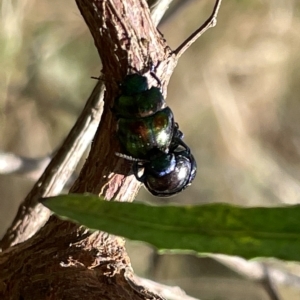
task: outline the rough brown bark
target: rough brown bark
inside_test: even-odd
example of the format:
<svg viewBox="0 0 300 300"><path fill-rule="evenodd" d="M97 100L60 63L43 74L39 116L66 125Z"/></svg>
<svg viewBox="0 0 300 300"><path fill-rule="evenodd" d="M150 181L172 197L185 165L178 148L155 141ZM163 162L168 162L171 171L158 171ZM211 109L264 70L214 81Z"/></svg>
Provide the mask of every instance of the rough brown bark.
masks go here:
<svg viewBox="0 0 300 300"><path fill-rule="evenodd" d="M35 235L30 239L7 250L0 255L0 299L159 299L163 299L142 287L135 285L131 279L132 273L130 262L125 250L123 239L100 232L91 233L75 224L60 220L53 215L46 225ZM107 200L132 201L138 191L139 185L130 173L130 166L128 162L118 157L113 153L119 151L119 144L115 134L116 122L111 110L113 102L119 91L118 84L132 68L146 73L153 65L164 87L167 83L176 63L171 51L163 38L151 21L147 3L142 0L76 0L77 4L94 38L103 65L102 76L100 80L104 81L106 87L104 113L92 146L89 157L71 191L78 193L86 192L103 195ZM149 76L149 81L156 82Z"/></svg>

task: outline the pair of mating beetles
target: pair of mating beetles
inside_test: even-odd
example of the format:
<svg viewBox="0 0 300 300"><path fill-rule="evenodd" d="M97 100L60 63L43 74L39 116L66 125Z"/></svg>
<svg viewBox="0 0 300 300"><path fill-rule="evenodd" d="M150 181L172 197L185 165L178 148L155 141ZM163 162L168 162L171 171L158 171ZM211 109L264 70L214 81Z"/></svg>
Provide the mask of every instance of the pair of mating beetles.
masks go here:
<svg viewBox="0 0 300 300"><path fill-rule="evenodd" d="M196 174L196 162L187 145L182 141L183 135L174 119L172 111L166 104L160 88L153 86L149 89L147 77L134 73L126 76L124 80L120 85L121 95L115 101L113 110L118 120L117 134L124 151L120 156L133 161L133 172L136 178L143 183L149 192L154 195L160 197L168 197L176 194L180 192L190 185Z"/></svg>

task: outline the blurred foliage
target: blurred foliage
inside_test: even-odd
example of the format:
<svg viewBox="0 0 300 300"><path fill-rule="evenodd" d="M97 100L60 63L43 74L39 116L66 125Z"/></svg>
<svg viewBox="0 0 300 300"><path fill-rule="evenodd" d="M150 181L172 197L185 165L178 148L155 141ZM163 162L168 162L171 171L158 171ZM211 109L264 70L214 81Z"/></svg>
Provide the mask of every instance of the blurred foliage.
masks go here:
<svg viewBox="0 0 300 300"><path fill-rule="evenodd" d="M185 135L185 141L192 149L198 164L198 175L192 186L176 197L166 201L180 203L226 202L250 206L255 205L266 206L284 203L295 204L299 202L300 192L300 129L299 115L300 111L299 83L300 79L300 20L299 15L300 3L294 0L278 1L245 1L227 0L222 3L217 26L206 33L181 58L169 85L167 102L175 113L176 119ZM95 83L90 77L100 75L101 66L92 38L76 6L74 1L1 0L0 50L0 149L29 157L43 156L57 148L73 124ZM187 1L185 5L167 18L159 27L173 50L206 19L211 12L213 1ZM1 199L0 204L0 228L3 233L13 217L18 205L33 184L25 179L12 176L0 176ZM138 198L159 202L142 189Z"/></svg>

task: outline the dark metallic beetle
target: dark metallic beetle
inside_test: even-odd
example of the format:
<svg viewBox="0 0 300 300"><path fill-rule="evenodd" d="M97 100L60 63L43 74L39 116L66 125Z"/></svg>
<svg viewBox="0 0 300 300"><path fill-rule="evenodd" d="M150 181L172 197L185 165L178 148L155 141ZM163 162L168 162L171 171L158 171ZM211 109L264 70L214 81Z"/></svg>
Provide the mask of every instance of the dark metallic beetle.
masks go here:
<svg viewBox="0 0 300 300"><path fill-rule="evenodd" d="M176 194L180 192L190 185L196 174L196 162L187 145L182 141L183 135L174 119L171 109L167 106L161 91L158 87L154 87L148 88L148 82L146 77L138 74L132 74L126 76L120 87L122 94L115 100L114 107L114 111L118 120L118 124L117 133L124 151L126 155L120 155L134 162L133 171L137 179L143 183L150 193L156 196L163 197L168 197Z"/></svg>

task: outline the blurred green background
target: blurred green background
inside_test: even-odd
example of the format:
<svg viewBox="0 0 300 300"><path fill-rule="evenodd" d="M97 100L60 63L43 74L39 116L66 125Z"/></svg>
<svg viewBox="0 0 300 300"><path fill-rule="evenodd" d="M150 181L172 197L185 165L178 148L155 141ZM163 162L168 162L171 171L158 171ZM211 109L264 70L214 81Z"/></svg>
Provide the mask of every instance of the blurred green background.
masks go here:
<svg viewBox="0 0 300 300"><path fill-rule="evenodd" d="M218 18L217 26L206 33L183 55L172 77L168 90L167 103L172 109L198 164L198 174L192 186L176 197L164 201L168 203L186 203L225 202L250 206L264 206L299 203L300 194L300 2L291 0L261 1L254 0L243 1L228 0L223 2ZM76 6L74 1L1 0L0 50L1 71L0 76L0 150L28 157L42 157L57 149L77 118L96 81L89 78L100 74L101 64L91 36ZM244 299L269 299L260 285L245 280L232 271L209 258L200 258L190 255L158 255L150 247L138 243L128 242L128 248L134 268L138 274L172 285L178 285L186 289L189 294L202 299ZM184 41L211 13L213 1L196 0L187 2L164 19L159 28L173 50ZM15 214L18 206L34 183L28 179L16 176L0 175L0 236L4 233ZM282 284L280 292L284 300L300 299L300 291ZM280 269L286 269L300 276L298 264L287 264L271 261ZM159 203L163 201L151 196L142 188L138 199Z"/></svg>

